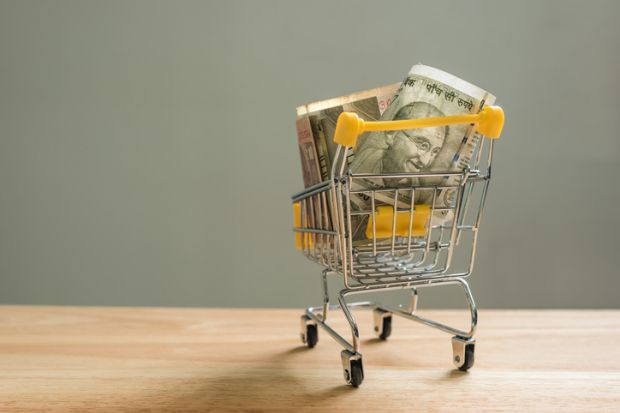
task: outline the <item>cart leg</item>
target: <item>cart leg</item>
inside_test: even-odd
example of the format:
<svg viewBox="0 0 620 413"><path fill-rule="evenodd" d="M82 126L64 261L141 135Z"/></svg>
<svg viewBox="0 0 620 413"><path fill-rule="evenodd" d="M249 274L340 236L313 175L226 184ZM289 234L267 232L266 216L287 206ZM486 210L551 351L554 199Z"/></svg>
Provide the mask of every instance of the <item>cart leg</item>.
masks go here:
<svg viewBox="0 0 620 413"><path fill-rule="evenodd" d="M322 279L323 297L322 314L312 314L319 320L313 319L310 315L306 314L301 316L300 335L301 341L309 347L312 348L318 343L318 325L317 321L324 323L326 320L329 309L329 299L327 279L328 270L324 270L322 273Z"/></svg>
<svg viewBox="0 0 620 413"><path fill-rule="evenodd" d="M453 360L455 367L462 371L467 371L473 366L474 362L475 341L473 337L477 323L477 309L471 291L467 282L462 279L458 279L459 282L464 290L469 305L471 317L471 325L468 338L457 335L452 338Z"/></svg>
<svg viewBox="0 0 620 413"><path fill-rule="evenodd" d="M465 338L473 338L476 329L477 323L477 308L472 294L468 284L465 280L461 278L456 278L457 282L461 285L465 293L469 308L470 312L470 329L469 334Z"/></svg>
<svg viewBox="0 0 620 413"><path fill-rule="evenodd" d="M477 326L477 309L471 291L467 282L461 278L452 278L454 279L437 281L432 284L417 286L420 287L425 287L455 284L459 285L464 291L467 301L470 314L470 327L468 331L461 330L433 320L415 314L418 302L418 295L417 288L411 288L412 294L409 308L405 309L398 309L383 305L377 307L382 312L388 312L410 320L415 321L451 334L452 336L453 362L456 368L462 371L466 371L472 367L474 363L474 359L475 341L473 337ZM378 316L386 313L377 313Z"/></svg>
<svg viewBox="0 0 620 413"><path fill-rule="evenodd" d="M362 356L360 353L360 348L359 331L354 318L345 300L345 297L348 292L347 290L342 290L337 297L341 308L350 326L352 335L352 350L346 349L341 352L341 359L343 367L343 374L346 382L354 387L358 387L361 385L364 378L364 374L362 360Z"/></svg>
<svg viewBox="0 0 620 413"><path fill-rule="evenodd" d="M341 308L348 322L351 329L352 337L352 345L354 353L360 353L360 348L359 331L355 320L344 298L348 292L347 290L342 290L338 296L338 300Z"/></svg>
<svg viewBox="0 0 620 413"><path fill-rule="evenodd" d="M323 299L323 304L322 321L325 322L326 320L329 308L329 300L328 285L327 278L328 270L324 270L322 273L322 277Z"/></svg>
<svg viewBox="0 0 620 413"><path fill-rule="evenodd" d="M416 310L417 310L418 300L418 293L417 288L413 287L411 290L411 297L410 306L409 310L410 314L415 314Z"/></svg>
<svg viewBox="0 0 620 413"><path fill-rule="evenodd" d="M457 284L463 289L467 300L470 313L470 326L469 331L464 331L430 319L414 314L418 303L417 290L415 291L409 309L398 309L388 305L381 305L379 308L397 315L426 325L454 335L460 337L468 339L473 337L477 324L477 309L470 289L466 281L460 278L455 278L447 281L438 281L431 284L418 286L418 288L444 285ZM411 312L412 308L415 311Z"/></svg>

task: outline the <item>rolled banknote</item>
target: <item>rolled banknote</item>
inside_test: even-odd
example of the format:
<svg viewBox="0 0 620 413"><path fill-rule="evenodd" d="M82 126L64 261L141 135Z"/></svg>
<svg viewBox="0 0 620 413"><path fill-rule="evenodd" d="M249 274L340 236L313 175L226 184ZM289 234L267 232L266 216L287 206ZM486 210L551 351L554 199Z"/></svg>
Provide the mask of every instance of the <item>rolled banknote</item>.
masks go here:
<svg viewBox="0 0 620 413"><path fill-rule="evenodd" d="M400 83L393 84L301 106L297 108L297 122L298 142L300 150L305 187L313 185L320 179L322 181L330 179L337 145L333 140L338 116L344 111L353 112L365 120L370 121L378 120L389 105ZM364 217L352 217L352 223L354 238L362 238L365 228L365 222ZM354 153L352 148L347 148L345 171L349 169ZM360 208L366 205L367 199L360 197L353 197L352 200L358 203Z"/></svg>
<svg viewBox="0 0 620 413"><path fill-rule="evenodd" d="M330 178L332 167L337 146L333 140L337 120L339 115L344 111L353 112L365 120L378 120L388 106L400 84L393 84L327 100L310 103L297 108L297 121L298 141L302 155L302 165L304 176L315 176L317 164L305 160L310 156L305 151L314 150L314 158L318 160L318 166L320 170L321 179L326 180ZM353 152L350 148L347 153L347 170L353 156ZM312 136L312 144L308 139L308 131ZM306 187L308 183L304 180Z"/></svg>
<svg viewBox="0 0 620 413"><path fill-rule="evenodd" d="M302 168L303 181L306 188L321 182L322 180L321 172L316 145L314 140L310 123L308 117L299 117L296 122L296 126L298 139L298 143Z"/></svg>
<svg viewBox="0 0 620 413"><path fill-rule="evenodd" d="M470 125L451 125L446 126L399 131L366 133L359 137L350 168L353 173L371 173L376 174L400 172L451 172L463 170L469 163L479 138ZM438 69L418 64L413 66L408 75L400 86L389 106L381 116L381 120L395 120L477 113L486 105L494 104L495 97L488 92L474 85ZM362 188L357 187L351 189L360 189L378 187L410 187L414 185L434 185L440 183L453 186L455 182L448 179L421 179L417 182L410 178L385 179L356 181ZM440 208L454 205L455 190L446 190L434 195L432 190L416 191L415 203L430 203L434 197L436 207ZM435 217L443 220L450 219L450 212L444 210L435 212ZM358 198L357 205L362 207Z"/></svg>

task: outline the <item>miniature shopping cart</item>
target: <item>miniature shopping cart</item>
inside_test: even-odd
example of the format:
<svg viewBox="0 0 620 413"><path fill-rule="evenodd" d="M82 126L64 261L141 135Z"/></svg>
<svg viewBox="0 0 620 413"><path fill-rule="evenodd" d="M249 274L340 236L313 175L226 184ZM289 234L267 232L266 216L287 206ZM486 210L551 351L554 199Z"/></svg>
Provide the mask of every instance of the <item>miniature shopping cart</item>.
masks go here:
<svg viewBox="0 0 620 413"><path fill-rule="evenodd" d="M343 112L338 119L334 140L338 145L332 165L331 179L308 188L292 197L295 213L295 228L296 246L310 259L326 267L322 273L323 306L308 308L301 318L301 339L310 348L318 342L318 325L344 347L341 356L345 380L354 387L360 386L364 377L359 331L351 311L355 308L373 309L375 334L384 341L391 335L393 314L439 329L452 335L453 364L464 372L473 366L475 341L473 337L477 322L477 310L466 279L473 269L478 231L491 174L494 138L499 138L504 121L502 108L487 105L478 114L379 122L365 122L353 113ZM451 124L470 124L470 136L477 138L467 167L458 171L376 174L346 172L348 148L355 147L357 136L366 131L392 131L446 125ZM416 315L419 287L457 285L463 288L469 306L471 321L468 332ZM348 302L344 299L350 295L402 289L411 290L409 306L397 308L373 302ZM339 308L343 311L352 333L352 342L348 341L326 323L328 312ZM338 305L330 305L326 277L331 274L342 276L343 288L338 294ZM359 236L359 225L365 225L364 237Z"/></svg>

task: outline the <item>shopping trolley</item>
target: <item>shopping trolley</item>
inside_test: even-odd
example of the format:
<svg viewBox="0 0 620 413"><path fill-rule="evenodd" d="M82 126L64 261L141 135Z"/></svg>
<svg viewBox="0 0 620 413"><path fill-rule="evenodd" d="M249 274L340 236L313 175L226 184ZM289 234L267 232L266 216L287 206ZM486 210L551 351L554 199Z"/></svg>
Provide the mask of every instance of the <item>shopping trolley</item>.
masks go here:
<svg viewBox="0 0 620 413"><path fill-rule="evenodd" d="M473 338L477 322L477 309L466 279L473 270L478 232L490 178L494 139L499 137L505 120L502 109L496 106L486 106L478 114L474 114L407 120L366 122L353 113L343 112L338 118L334 140L338 144L332 164L331 179L310 187L292 197L295 214L295 245L310 259L326 267L322 273L323 305L309 308L301 318L301 339L310 348L317 344L319 326L344 347L341 357L345 381L357 388L364 378L359 331L351 310L360 308L373 309L374 331L380 339L386 340L392 332L392 315L397 315L452 334L453 364L464 372L473 366L475 342ZM447 125L452 124L470 124L470 135L477 138L467 167L458 171L377 174L355 173L346 170L348 148L354 147L359 134L370 131L391 131ZM469 308L470 326L467 332L416 314L419 287L457 285L463 289ZM412 291L407 307L395 307L374 302L347 302L344 298L356 294L406 289ZM348 341L326 323L328 312L341 308L351 329L352 341ZM343 287L337 296L338 305L330 305L327 278L331 273L341 276ZM364 236L354 240L360 221L366 225ZM418 202L416 195L425 194L425 203ZM445 194L451 194L449 201L439 202ZM360 196L368 207L360 207Z"/></svg>

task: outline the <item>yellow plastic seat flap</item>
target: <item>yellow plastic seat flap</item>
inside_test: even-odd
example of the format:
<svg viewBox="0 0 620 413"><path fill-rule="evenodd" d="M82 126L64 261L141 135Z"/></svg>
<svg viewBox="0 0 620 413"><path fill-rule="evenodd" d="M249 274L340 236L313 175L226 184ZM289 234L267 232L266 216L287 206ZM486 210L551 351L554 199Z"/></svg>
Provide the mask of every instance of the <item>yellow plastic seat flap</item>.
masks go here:
<svg viewBox="0 0 620 413"><path fill-rule="evenodd" d="M392 206L386 205L376 207L376 229L375 227L376 238L385 238L392 237L394 222L394 211ZM420 204L414 206L413 219L411 230L411 236L416 237L425 236L430 213L430 207L426 204ZM404 237L408 237L411 218L411 211L398 211L396 215L396 221L394 230L395 236ZM373 216L370 215L365 234L368 239L373 239Z"/></svg>

